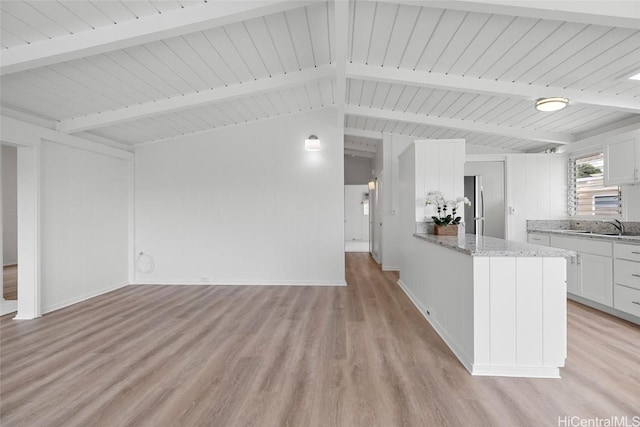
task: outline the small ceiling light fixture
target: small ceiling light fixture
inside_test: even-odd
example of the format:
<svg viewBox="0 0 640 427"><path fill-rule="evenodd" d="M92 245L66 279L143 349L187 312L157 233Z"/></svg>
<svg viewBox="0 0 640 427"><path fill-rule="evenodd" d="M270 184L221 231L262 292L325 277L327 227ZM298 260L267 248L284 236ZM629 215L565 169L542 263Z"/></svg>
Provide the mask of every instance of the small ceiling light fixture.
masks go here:
<svg viewBox="0 0 640 427"><path fill-rule="evenodd" d="M550 98L541 98L536 100L535 107L538 111L549 112L556 111L560 110L564 108L568 105L569 101L567 98L559 97L552 97Z"/></svg>
<svg viewBox="0 0 640 427"><path fill-rule="evenodd" d="M629 77L628 78L628 79L635 80L640 80L640 72L637 73Z"/></svg>
<svg viewBox="0 0 640 427"><path fill-rule="evenodd" d="M305 141L305 147L306 151L319 151L320 149L320 141L316 135L310 135Z"/></svg>
<svg viewBox="0 0 640 427"><path fill-rule="evenodd" d="M375 181L371 180L373 181L368 182L368 186L369 190L375 190L376 185Z"/></svg>

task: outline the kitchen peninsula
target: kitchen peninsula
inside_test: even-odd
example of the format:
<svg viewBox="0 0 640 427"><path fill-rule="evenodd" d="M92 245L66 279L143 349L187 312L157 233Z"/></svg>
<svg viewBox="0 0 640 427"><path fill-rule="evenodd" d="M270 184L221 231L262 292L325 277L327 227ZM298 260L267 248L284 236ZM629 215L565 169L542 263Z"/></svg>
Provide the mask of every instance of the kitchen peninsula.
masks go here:
<svg viewBox="0 0 640 427"><path fill-rule="evenodd" d="M520 243L495 238L461 234L456 237L444 237L427 234L414 234L401 271L399 284L469 372L474 375L533 377L559 377L559 368L563 366L566 356L566 257L576 256L573 251Z"/></svg>

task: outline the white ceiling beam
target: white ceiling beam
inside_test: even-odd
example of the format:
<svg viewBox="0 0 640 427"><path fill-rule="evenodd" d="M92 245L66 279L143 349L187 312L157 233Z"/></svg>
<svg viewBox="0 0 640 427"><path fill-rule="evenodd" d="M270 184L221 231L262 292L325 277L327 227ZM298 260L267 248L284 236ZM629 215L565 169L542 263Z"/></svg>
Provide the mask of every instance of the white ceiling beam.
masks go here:
<svg viewBox="0 0 640 427"><path fill-rule="evenodd" d="M382 140L382 132L378 132L374 131L360 129L345 127L344 130L344 134L346 135Z"/></svg>
<svg viewBox="0 0 640 427"><path fill-rule="evenodd" d="M337 109L338 129L344 128L344 110L346 95L346 72L347 52L348 34L349 24L348 20L349 10L349 0L336 0L333 2L334 12L334 39L335 53L336 75L336 84L335 101Z"/></svg>
<svg viewBox="0 0 640 427"><path fill-rule="evenodd" d="M3 49L0 53L0 75L6 74L54 64L87 56L94 55L190 33L304 6L316 1L261 0L257 1L211 1L200 6L187 7L173 11L102 27L91 30L59 37L9 49Z"/></svg>
<svg viewBox="0 0 640 427"><path fill-rule="evenodd" d="M344 154L347 155L351 155L351 156L367 158L371 159L375 158L375 153L348 149L345 146Z"/></svg>
<svg viewBox="0 0 640 427"><path fill-rule="evenodd" d="M534 0L430 0L428 2L412 0L380 0L386 2L404 4L491 14L495 14L561 21L636 29L640 29L640 8L636 0L618 1Z"/></svg>
<svg viewBox="0 0 640 427"><path fill-rule="evenodd" d="M325 78L332 78L335 74L335 67L331 65L324 65L316 68L308 69L283 75L275 76L225 87L221 87L195 93L177 96L147 103L131 105L116 109L59 121L57 125L57 130L62 132L73 133L117 124L129 121L141 119L155 115L168 113L209 104L226 101L246 96L293 87Z"/></svg>
<svg viewBox="0 0 640 427"><path fill-rule="evenodd" d="M575 141L574 137L570 135L557 133L534 131L509 127L448 118L414 114L382 109L350 105L345 105L345 113L356 116L413 123L444 128L457 129L481 133L489 134L561 144L568 144Z"/></svg>
<svg viewBox="0 0 640 427"><path fill-rule="evenodd" d="M351 78L384 82L442 89L463 92L469 92L488 95L533 100L544 97L565 97L569 99L571 104L580 104L638 114L640 110L640 99L618 96L610 94L587 92L579 90L515 83L485 79L405 69L389 68L362 64L352 63L347 65L347 77Z"/></svg>
<svg viewBox="0 0 640 427"><path fill-rule="evenodd" d="M344 147L346 149L372 153L376 153L377 149L374 147L366 145L358 144L347 142L345 142Z"/></svg>

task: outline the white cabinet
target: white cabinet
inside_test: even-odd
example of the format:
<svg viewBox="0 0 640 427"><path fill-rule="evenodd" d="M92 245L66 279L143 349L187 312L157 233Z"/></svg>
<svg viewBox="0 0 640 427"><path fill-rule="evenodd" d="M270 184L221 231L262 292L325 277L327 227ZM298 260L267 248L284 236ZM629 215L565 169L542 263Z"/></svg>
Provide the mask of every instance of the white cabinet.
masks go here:
<svg viewBox="0 0 640 427"><path fill-rule="evenodd" d="M614 308L621 311L640 317L640 245L619 244L617 242L614 246Z"/></svg>
<svg viewBox="0 0 640 427"><path fill-rule="evenodd" d="M630 184L640 182L640 137L631 136L623 139L613 141L607 145L605 152L605 184L610 185Z"/></svg>
<svg viewBox="0 0 640 427"><path fill-rule="evenodd" d="M550 246L577 251L577 258L567 259L567 292L609 307L613 307L613 274L612 243L587 239L558 236L550 236Z"/></svg>
<svg viewBox="0 0 640 427"><path fill-rule="evenodd" d="M549 235L542 234L536 233L528 233L528 235L527 239L528 243L543 246L549 246L550 244L550 239Z"/></svg>
<svg viewBox="0 0 640 427"><path fill-rule="evenodd" d="M577 285L578 290L577 295L610 307L613 307L613 265L611 257L604 256L585 253L578 253L578 257L577 264L578 268L577 275Z"/></svg>

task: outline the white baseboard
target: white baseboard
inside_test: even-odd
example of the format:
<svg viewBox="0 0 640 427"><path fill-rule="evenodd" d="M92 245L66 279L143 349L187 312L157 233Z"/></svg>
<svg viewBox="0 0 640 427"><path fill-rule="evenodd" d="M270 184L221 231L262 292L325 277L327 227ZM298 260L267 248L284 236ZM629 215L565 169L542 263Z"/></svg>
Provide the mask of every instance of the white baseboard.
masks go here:
<svg viewBox="0 0 640 427"><path fill-rule="evenodd" d="M590 300L568 292L567 294L567 298L574 301L579 303L604 312L611 315L618 317L633 323L640 325L640 317L635 316L633 315L599 303Z"/></svg>
<svg viewBox="0 0 640 427"><path fill-rule="evenodd" d="M130 284L127 282L123 282L106 288L77 297L72 298L47 307L43 307L42 314L50 313L51 312L79 303L98 296L112 291L124 287Z"/></svg>
<svg viewBox="0 0 640 427"><path fill-rule="evenodd" d="M382 265L382 270L385 271L400 271L400 268L398 267L392 266Z"/></svg>
<svg viewBox="0 0 640 427"><path fill-rule="evenodd" d="M558 367L537 367L515 366L493 366L473 365L472 375L477 376L495 376L512 377L545 378L560 378L560 371Z"/></svg>
<svg viewBox="0 0 640 427"><path fill-rule="evenodd" d="M346 281L334 282L281 282L277 281L271 282L226 281L204 282L176 281L137 281L134 285L164 285L187 286L325 286L323 287L332 286L347 286Z"/></svg>
<svg viewBox="0 0 640 427"><path fill-rule="evenodd" d="M17 266L17 262L12 262L14 263L9 262L11 263L3 264L3 267Z"/></svg>
<svg viewBox="0 0 640 427"><path fill-rule="evenodd" d="M429 323L445 343L452 351L456 357L466 369L468 371L473 375L473 365L472 361L455 342L434 319L431 319L426 310L406 285L399 279L397 283L403 291L422 315Z"/></svg>
<svg viewBox="0 0 640 427"><path fill-rule="evenodd" d="M382 265L381 260L380 260L375 256L373 252L370 253L372 257L376 262L377 264Z"/></svg>

